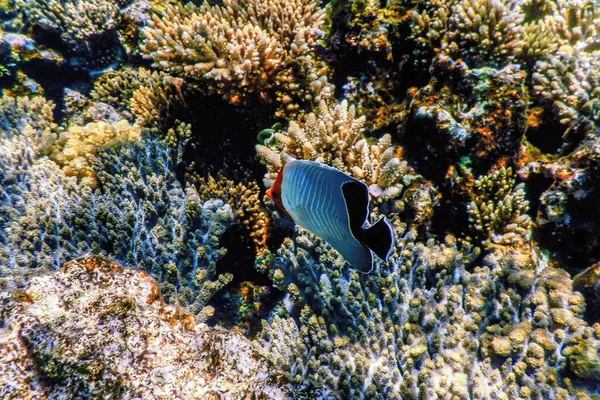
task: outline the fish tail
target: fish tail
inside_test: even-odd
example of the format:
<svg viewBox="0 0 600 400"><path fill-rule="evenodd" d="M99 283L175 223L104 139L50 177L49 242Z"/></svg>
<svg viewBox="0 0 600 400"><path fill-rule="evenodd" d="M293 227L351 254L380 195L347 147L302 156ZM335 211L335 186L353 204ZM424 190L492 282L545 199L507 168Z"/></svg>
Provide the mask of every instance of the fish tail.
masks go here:
<svg viewBox="0 0 600 400"><path fill-rule="evenodd" d="M390 224L385 218L381 218L381 219L368 228L363 230L360 240L365 245L376 255L383 260L387 261L391 255L394 239L392 226Z"/></svg>

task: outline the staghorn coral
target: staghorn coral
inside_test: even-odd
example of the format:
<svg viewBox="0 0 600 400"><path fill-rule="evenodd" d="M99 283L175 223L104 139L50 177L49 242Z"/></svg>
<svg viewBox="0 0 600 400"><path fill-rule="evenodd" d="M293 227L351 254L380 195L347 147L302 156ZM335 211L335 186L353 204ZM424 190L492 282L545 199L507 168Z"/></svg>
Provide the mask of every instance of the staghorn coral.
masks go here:
<svg viewBox="0 0 600 400"><path fill-rule="evenodd" d="M206 1L201 7L190 3L183 5L167 5L163 12L165 16L154 15L150 24L144 31L146 39L141 47L142 52L154 62L154 66L175 76L183 78L191 82L200 82L208 85L210 91L216 91L233 103L247 101L248 93L255 93L265 100L276 100L282 108L293 112L299 107L295 102L310 100L313 94L298 84L304 80L320 86L323 66L316 64L311 53L319 37L319 28L323 21L324 14L315 1L295 0L291 2L272 0L259 3L242 0L227 0L221 5L212 6Z"/></svg>
<svg viewBox="0 0 600 400"><path fill-rule="evenodd" d="M273 132L272 136L265 139L265 145L260 144L256 146L258 156L267 166L269 172L265 175L265 183L268 187L281 169L287 157L291 156L297 158L318 161L335 167L365 182L369 187L369 192L375 200L382 201L399 197L405 185L409 185L417 178L404 160L399 159L400 149L393 147L390 134L383 135L376 143L363 136L365 120L364 116L357 116L354 106L350 105L345 100L338 104L321 101L315 111L309 114L302 125L295 121L291 121L287 130L280 132Z"/></svg>
<svg viewBox="0 0 600 400"><path fill-rule="evenodd" d="M97 167L99 183L102 189L102 198L94 199L96 219L101 221L98 231L99 249L105 249L107 254L130 265L136 265L153 275L161 284L162 293L167 301L185 306L195 314L201 313L213 294L232 279L230 274L216 275L216 262L226 252L219 244L219 240L233 219L231 207L220 200L214 199L202 202L196 190L189 186L182 188L172 172L172 160L166 147L158 141L148 140L144 143L132 143L118 148L106 149L101 156L102 165Z"/></svg>
<svg viewBox="0 0 600 400"><path fill-rule="evenodd" d="M100 148L117 146L120 142L129 141L139 141L141 137L141 128L137 125L131 125L125 120L121 120L114 124L110 124L101 121L89 123L84 126L73 125L61 133L57 140L48 148L47 153L50 158L62 167L66 176L75 176L87 185L93 188L97 187L97 173L93 170L92 162Z"/></svg>
<svg viewBox="0 0 600 400"><path fill-rule="evenodd" d="M87 256L68 262L59 272L33 279L24 290L12 296L5 292L0 293L0 392L1 398L80 398L84 397L209 399L225 392L233 398L258 398L281 399L288 398L288 387L268 362L256 354L249 341L237 333L196 323L193 317L177 308L163 304L157 283L142 271L123 267L106 259L95 256Z"/></svg>
<svg viewBox="0 0 600 400"><path fill-rule="evenodd" d="M539 20L541 21L530 22L526 24L523 33L523 40L520 58L527 64L529 69L539 60L543 60L550 54L555 53L559 46L559 39L547 20Z"/></svg>
<svg viewBox="0 0 600 400"><path fill-rule="evenodd" d="M531 218L527 215L528 203L525 199L524 183L515 186L515 180L511 168L502 168L487 175L481 176L475 181L471 195L472 199L467 208L469 221L473 230L484 237L484 244L488 243L522 245L530 239Z"/></svg>
<svg viewBox="0 0 600 400"><path fill-rule="evenodd" d="M484 61L493 62L498 65L508 62L518 56L522 45L521 41L523 16L511 7L511 2L504 2L496 0L464 0L455 2L449 6L451 10L448 19L448 29L446 42L442 46L442 51L454 56L459 56L475 64Z"/></svg>

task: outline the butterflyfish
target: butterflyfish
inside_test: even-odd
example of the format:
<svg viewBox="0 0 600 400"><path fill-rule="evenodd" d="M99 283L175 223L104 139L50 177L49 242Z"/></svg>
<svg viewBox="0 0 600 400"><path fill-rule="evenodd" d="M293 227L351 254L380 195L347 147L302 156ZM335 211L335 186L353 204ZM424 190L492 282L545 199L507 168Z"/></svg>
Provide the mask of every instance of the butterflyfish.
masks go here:
<svg viewBox="0 0 600 400"><path fill-rule="evenodd" d="M387 262L393 247L393 231L389 222L384 218L369 226L368 222L369 206L368 188L364 183L335 168L318 162L303 160L294 160L287 163L279 173L273 185L267 192L267 196L297 224L323 239L339 252L350 265L362 272L367 273L373 269L373 253Z"/></svg>

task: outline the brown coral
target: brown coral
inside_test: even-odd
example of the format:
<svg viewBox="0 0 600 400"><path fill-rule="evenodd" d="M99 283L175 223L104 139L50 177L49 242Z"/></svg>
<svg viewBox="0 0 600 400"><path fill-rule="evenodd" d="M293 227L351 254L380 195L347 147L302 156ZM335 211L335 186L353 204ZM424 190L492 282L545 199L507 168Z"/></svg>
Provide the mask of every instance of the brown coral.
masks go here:
<svg viewBox="0 0 600 400"><path fill-rule="evenodd" d="M237 223L241 224L245 232L253 241L256 255L261 257L267 246L266 244L268 233L268 228L270 221L268 215L261 202L261 190L255 182L235 182L222 176L215 179L211 174L206 178L195 176L189 177L197 188L200 198L204 201L213 198L217 198L222 199L231 206Z"/></svg>

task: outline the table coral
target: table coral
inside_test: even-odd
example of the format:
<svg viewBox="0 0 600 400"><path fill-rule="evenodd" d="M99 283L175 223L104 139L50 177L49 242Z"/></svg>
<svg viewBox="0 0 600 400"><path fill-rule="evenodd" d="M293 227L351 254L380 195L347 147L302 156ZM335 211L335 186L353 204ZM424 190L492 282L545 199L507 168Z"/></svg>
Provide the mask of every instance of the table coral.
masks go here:
<svg viewBox="0 0 600 400"><path fill-rule="evenodd" d="M74 398L102 396L124 398L164 399L177 398L199 399L218 398L225 392L228 398L259 398L280 399L289 398L287 384L266 360L257 355L249 341L237 333L196 323L194 317L162 302L156 282L142 271L123 267L106 259L94 256L87 256L67 263L59 272L33 279L24 290L11 297L3 292L0 298L0 372L0 398Z"/></svg>

